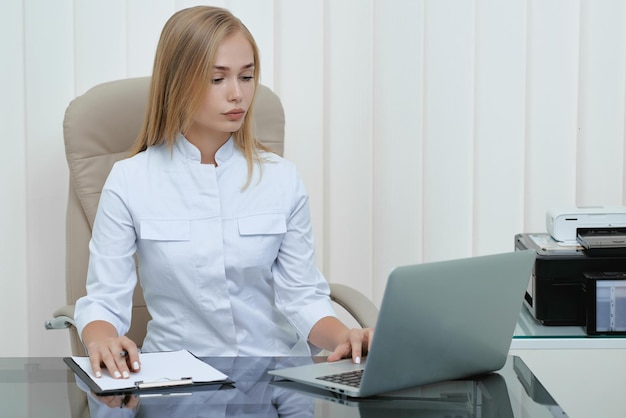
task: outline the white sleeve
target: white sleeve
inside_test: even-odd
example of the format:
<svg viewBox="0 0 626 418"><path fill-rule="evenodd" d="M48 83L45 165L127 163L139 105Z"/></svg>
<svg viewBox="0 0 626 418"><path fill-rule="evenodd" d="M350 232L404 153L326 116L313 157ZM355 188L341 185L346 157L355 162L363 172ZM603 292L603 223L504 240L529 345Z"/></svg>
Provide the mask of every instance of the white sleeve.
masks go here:
<svg viewBox="0 0 626 418"><path fill-rule="evenodd" d="M137 280L134 255L136 251L136 233L128 203L126 181L123 168L116 164L109 175L102 191L95 219L89 247L90 252L86 282L87 294L76 302L75 315L79 336L87 324L96 320L103 320L113 324L120 336L126 334L130 326L132 307L132 297Z"/></svg>
<svg viewBox="0 0 626 418"><path fill-rule="evenodd" d="M275 301L276 305L298 331L302 338L307 339L312 328L321 318L329 316L336 316L329 296L330 292L328 283L316 266L308 197L301 179L296 175L294 187L295 193L294 207L288 220L286 233L282 241L273 269L273 273L275 285Z"/></svg>

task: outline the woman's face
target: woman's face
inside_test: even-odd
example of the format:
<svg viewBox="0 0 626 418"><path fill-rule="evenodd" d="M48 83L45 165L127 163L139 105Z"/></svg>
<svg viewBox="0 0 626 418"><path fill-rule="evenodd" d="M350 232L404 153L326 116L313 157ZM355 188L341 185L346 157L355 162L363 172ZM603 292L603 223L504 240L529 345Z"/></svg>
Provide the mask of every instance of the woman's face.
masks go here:
<svg viewBox="0 0 626 418"><path fill-rule="evenodd" d="M215 62L208 89L195 117L191 129L186 133L187 137L193 136L197 139L207 138L225 142L233 132L237 131L241 126L252 101L255 90L254 71L255 65L252 47L244 35L238 32L224 39L216 51Z"/></svg>

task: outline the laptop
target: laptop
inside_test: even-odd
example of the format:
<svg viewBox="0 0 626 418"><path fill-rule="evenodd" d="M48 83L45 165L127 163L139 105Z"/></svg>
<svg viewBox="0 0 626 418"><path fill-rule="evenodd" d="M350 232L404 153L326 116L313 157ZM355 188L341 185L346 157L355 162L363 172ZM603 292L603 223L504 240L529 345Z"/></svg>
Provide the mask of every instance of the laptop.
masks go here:
<svg viewBox="0 0 626 418"><path fill-rule="evenodd" d="M530 280L536 254L534 249L507 253L404 266L394 269L388 279L369 353L360 364L354 364L350 358L332 363L326 362L272 370L268 373L277 377L314 386L352 397L366 397L438 382L483 374L501 369L505 364L526 289ZM353 376L346 382L339 382L338 376Z"/></svg>

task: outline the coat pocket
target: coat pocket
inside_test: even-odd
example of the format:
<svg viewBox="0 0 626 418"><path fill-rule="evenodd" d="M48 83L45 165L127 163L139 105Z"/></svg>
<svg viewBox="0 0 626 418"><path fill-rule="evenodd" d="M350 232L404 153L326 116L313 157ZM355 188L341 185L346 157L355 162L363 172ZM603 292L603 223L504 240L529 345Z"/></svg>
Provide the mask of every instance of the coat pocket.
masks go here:
<svg viewBox="0 0 626 418"><path fill-rule="evenodd" d="M281 214L260 214L258 215L252 215L238 218L238 227L240 235L246 236L253 235L265 235L282 234L286 233L287 228L285 216Z"/></svg>
<svg viewBox="0 0 626 418"><path fill-rule="evenodd" d="M190 221L186 220L142 220L140 223L140 231L139 235L141 240L168 241L190 241L191 232Z"/></svg>
<svg viewBox="0 0 626 418"><path fill-rule="evenodd" d="M237 225L239 233L239 240L237 245L240 252L239 257L242 267L256 269L258 268L269 271L278 254L284 235L287 231L287 221L284 214L261 214L242 217L237 219Z"/></svg>

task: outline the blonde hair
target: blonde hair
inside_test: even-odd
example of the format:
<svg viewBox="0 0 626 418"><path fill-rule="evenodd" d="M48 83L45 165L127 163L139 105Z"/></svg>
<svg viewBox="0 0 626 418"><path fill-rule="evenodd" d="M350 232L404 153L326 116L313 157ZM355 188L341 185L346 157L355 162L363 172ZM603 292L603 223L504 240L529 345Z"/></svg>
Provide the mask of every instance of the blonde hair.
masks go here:
<svg viewBox="0 0 626 418"><path fill-rule="evenodd" d="M167 21L162 31L157 48L149 92L146 112L140 133L131 151L131 156L143 151L150 146L166 143L171 149L179 133L186 132L193 122L194 117L210 85L210 81L215 61L216 51L223 40L233 34L242 33L253 49L255 94L257 88L260 68L258 47L252 35L243 23L226 9L208 6L197 6L178 11ZM268 150L252 135L252 123L253 108L252 103L239 130L233 133L235 145L244 153L248 168L248 179L244 188L250 183L254 164L260 160L259 150Z"/></svg>

